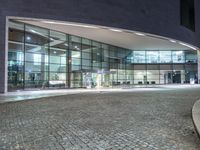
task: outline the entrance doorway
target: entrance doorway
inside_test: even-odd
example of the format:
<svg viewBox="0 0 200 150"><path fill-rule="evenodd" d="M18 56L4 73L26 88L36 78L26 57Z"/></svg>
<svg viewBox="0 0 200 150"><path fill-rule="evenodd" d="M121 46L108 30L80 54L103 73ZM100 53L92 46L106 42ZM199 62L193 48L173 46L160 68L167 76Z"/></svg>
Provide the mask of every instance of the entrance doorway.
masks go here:
<svg viewBox="0 0 200 150"><path fill-rule="evenodd" d="M173 74L173 83L181 83L181 71L174 71Z"/></svg>

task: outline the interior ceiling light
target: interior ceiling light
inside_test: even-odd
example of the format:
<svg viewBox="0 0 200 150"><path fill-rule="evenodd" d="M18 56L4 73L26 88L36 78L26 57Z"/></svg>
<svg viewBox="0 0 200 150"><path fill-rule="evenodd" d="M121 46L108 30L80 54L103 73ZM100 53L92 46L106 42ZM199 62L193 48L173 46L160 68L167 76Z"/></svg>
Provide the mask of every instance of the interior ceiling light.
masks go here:
<svg viewBox="0 0 200 150"><path fill-rule="evenodd" d="M31 37L27 36L26 38L27 40L31 40Z"/></svg>
<svg viewBox="0 0 200 150"><path fill-rule="evenodd" d="M195 47L185 43L180 42L178 43L189 48L194 49L192 50L197 50L197 48L195 48Z"/></svg>
<svg viewBox="0 0 200 150"><path fill-rule="evenodd" d="M74 26L78 27L91 28L95 29L99 27L95 26L87 25L78 24L70 23L59 22L47 21L46 21L41 21L44 23L52 24L63 25Z"/></svg>
<svg viewBox="0 0 200 150"><path fill-rule="evenodd" d="M63 45L68 46L68 44L66 43Z"/></svg>
<svg viewBox="0 0 200 150"><path fill-rule="evenodd" d="M30 30L31 32L36 33L37 33L35 30L31 29Z"/></svg>
<svg viewBox="0 0 200 150"><path fill-rule="evenodd" d="M177 51L176 54L178 55L180 55L184 52L182 51Z"/></svg>
<svg viewBox="0 0 200 150"><path fill-rule="evenodd" d="M116 29L108 29L115 32L122 32L122 30Z"/></svg>
<svg viewBox="0 0 200 150"><path fill-rule="evenodd" d="M135 34L141 36L145 36L145 34L137 32L135 32Z"/></svg>

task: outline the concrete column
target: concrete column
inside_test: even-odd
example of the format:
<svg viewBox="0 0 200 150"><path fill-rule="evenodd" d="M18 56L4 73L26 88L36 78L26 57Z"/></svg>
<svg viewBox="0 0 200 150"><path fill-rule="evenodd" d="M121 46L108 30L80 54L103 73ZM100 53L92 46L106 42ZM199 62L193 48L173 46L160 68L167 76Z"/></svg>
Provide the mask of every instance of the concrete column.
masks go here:
<svg viewBox="0 0 200 150"><path fill-rule="evenodd" d="M198 72L198 82L200 85L200 49L198 50L197 50L198 64L198 68L197 66Z"/></svg>
<svg viewBox="0 0 200 150"><path fill-rule="evenodd" d="M6 34L7 29L6 24L7 20L6 22L6 17L2 16L0 16L0 38L1 36L0 41L0 93L4 93L7 92L7 49L6 42L7 38Z"/></svg>

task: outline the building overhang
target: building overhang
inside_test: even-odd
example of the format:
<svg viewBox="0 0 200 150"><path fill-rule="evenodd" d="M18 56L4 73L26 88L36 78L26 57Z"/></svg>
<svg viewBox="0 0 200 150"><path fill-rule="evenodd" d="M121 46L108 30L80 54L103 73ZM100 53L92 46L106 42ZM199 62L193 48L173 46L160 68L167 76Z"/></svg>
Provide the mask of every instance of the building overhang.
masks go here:
<svg viewBox="0 0 200 150"><path fill-rule="evenodd" d="M51 20L40 19L26 18L12 17L8 17L8 19L14 19L14 20L33 25L54 30L65 33L82 37L90 39L104 43L120 47L128 49L137 50L187 50L191 49L193 50L197 50L198 48L192 45L183 42L178 40L151 34L138 31L132 31L124 29L116 28L112 28L104 26L77 23L73 22L67 22Z"/></svg>

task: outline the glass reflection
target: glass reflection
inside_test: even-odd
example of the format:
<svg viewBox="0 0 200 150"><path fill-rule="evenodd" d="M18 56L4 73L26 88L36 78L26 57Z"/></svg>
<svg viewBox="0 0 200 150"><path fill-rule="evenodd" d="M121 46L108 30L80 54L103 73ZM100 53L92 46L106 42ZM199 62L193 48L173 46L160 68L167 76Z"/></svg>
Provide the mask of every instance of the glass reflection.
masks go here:
<svg viewBox="0 0 200 150"><path fill-rule="evenodd" d="M29 25L14 21L9 21L8 60L8 87L9 91L14 90L36 88L42 89L51 88L94 88L120 86L125 86L151 84L170 84L197 83L197 52L190 50L179 51L171 50L130 50L88 39L51 30Z"/></svg>

